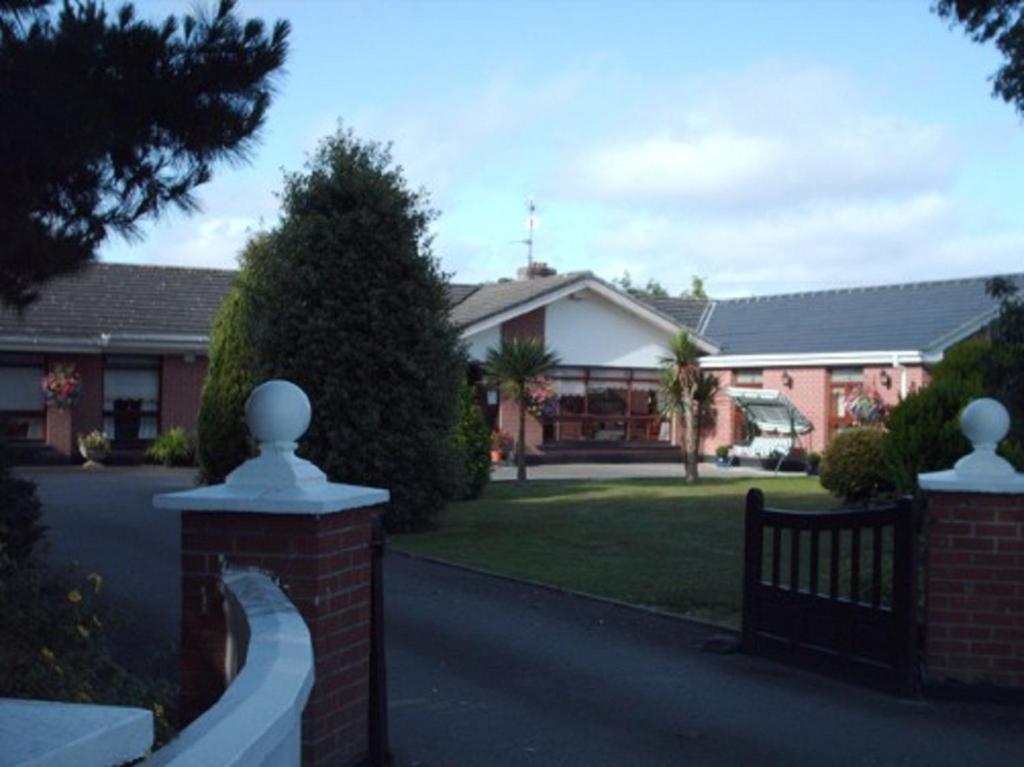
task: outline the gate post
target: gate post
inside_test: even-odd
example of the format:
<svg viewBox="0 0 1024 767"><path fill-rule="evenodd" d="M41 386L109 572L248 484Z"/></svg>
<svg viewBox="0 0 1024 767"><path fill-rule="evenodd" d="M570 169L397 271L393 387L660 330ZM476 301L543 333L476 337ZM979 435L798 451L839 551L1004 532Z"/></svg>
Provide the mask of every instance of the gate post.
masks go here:
<svg viewBox="0 0 1024 767"><path fill-rule="evenodd" d="M327 482L322 470L295 455L298 440L308 427L311 415L309 399L296 385L276 379L255 387L246 404L246 419L250 432L259 441L260 455L234 470L222 484L154 497L156 508L182 510L181 710L184 724L195 718L220 697L237 663L228 644L221 575L226 567L257 568L272 575L299 610L309 629L313 644L315 682L302 719L302 764L308 766L331 765L343 767L365 761L369 751L371 639L376 629L371 609L371 524L390 494L386 490Z"/></svg>
<svg viewBox="0 0 1024 767"><path fill-rule="evenodd" d="M919 485L926 494L928 514L928 560L926 622L926 683L931 686L949 683L1024 691L1024 474L1016 473L1010 464L995 454L997 445L1008 433L1010 421L1006 408L993 399L979 399L966 406L960 419L963 432L973 445L973 452L959 460L952 470L919 475Z"/></svg>

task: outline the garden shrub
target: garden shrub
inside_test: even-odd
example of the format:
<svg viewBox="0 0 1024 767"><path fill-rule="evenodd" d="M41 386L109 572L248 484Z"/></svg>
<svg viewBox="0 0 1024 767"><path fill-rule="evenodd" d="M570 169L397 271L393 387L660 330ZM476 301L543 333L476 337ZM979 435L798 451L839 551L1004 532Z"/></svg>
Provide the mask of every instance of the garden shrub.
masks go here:
<svg viewBox="0 0 1024 767"><path fill-rule="evenodd" d="M1013 415L1021 406L1013 393L1013 386L1019 386L1024 373L1024 355L1019 345L994 342L988 339L971 339L949 350L933 372L933 380L927 387L911 394L891 411L886 422L888 432L883 445L884 461L898 491L902 493L916 492L918 473L948 470L962 457L971 451L971 445L961 433L959 416L964 407L976 398L991 396L1003 402ZM1021 419L1015 416L1009 437L1000 445L999 452L1020 470L1024 469L1024 440Z"/></svg>
<svg viewBox="0 0 1024 767"><path fill-rule="evenodd" d="M36 487L34 483L13 476L7 468L3 445L0 445L0 586L14 571L31 565L36 546L43 538L46 529L41 523L41 506L36 494Z"/></svg>
<svg viewBox="0 0 1024 767"><path fill-rule="evenodd" d="M112 658L107 637L109 632L117 630L116 621L108 605L99 597L103 581L99 574L93 573L83 577L77 573L53 574L41 567L22 566L0 581L0 610L5 618L0 623L0 697L29 698L68 702L135 706L154 710L155 746L165 743L173 736L177 693L172 684L162 680L154 680L131 673Z"/></svg>
<svg viewBox="0 0 1024 767"><path fill-rule="evenodd" d="M146 451L146 456L149 461L170 467L177 466L193 466L195 462L195 440L183 427L174 427L156 438Z"/></svg>
<svg viewBox="0 0 1024 767"><path fill-rule="evenodd" d="M984 395L984 387L977 378L937 377L927 387L911 394L891 411L887 419L887 432L882 447L883 461L896 489L901 493L914 493L917 488L918 473L950 469L959 458L970 452L971 446L960 430L959 414L971 400Z"/></svg>
<svg viewBox="0 0 1024 767"><path fill-rule="evenodd" d="M456 498L471 499L479 496L490 480L491 466L490 454L491 444L491 437L473 387L467 381L460 387L458 416L452 438L456 450L461 471L460 484Z"/></svg>
<svg viewBox="0 0 1024 767"><path fill-rule="evenodd" d="M387 488L392 494L385 520L390 530L430 529L451 492L452 434L457 408L459 379L466 374L457 330L449 321L445 279L430 249L429 225L433 216L422 193L411 191L385 147L358 141L344 130L322 142L302 174L288 175L282 196L282 222L267 237L266 245L247 254L243 289L259 379L284 377L308 393L314 413L311 426L301 443L300 453L322 468L332 480Z"/></svg>
<svg viewBox="0 0 1024 767"><path fill-rule="evenodd" d="M227 475L254 454L244 418L244 405L254 385L255 358L249 338L244 307L245 296L242 287L245 268L218 310L211 331L209 372L203 389L197 424L196 456L200 469L200 481L207 484L222 483ZM255 238L247 246L247 253L266 244L264 238Z"/></svg>
<svg viewBox="0 0 1024 767"><path fill-rule="evenodd" d="M835 495L851 503L868 501L893 489L893 483L882 459L882 445L885 435L880 428L864 426L848 429L836 435L824 452L819 468L821 485Z"/></svg>

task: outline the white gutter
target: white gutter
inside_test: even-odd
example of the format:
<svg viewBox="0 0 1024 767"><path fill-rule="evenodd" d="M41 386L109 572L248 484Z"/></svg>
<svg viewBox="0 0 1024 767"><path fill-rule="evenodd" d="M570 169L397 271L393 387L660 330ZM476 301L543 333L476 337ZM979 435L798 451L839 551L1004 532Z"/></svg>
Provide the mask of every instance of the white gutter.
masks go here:
<svg viewBox="0 0 1024 767"><path fill-rule="evenodd" d="M101 353L109 351L208 353L209 337L205 335L159 334L103 333L95 336L0 336L0 349L7 351L24 351L40 353Z"/></svg>
<svg viewBox="0 0 1024 767"><path fill-rule="evenodd" d="M916 350L882 351L765 354L727 355L700 357L700 366L705 369L796 367L837 367L857 365L913 365L930 364L941 360L942 352L924 352Z"/></svg>

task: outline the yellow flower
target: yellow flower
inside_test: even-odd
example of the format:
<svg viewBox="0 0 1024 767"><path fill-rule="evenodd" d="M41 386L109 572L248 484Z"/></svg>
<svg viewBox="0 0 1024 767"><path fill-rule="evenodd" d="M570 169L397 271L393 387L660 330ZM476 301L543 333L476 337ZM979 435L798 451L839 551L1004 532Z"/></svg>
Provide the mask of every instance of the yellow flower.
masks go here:
<svg viewBox="0 0 1024 767"><path fill-rule="evenodd" d="M103 580L102 576L95 572L88 575L87 579L92 586L95 593L99 593L102 586Z"/></svg>
<svg viewBox="0 0 1024 767"><path fill-rule="evenodd" d="M90 634L89 630L82 624L78 624L76 627L76 631L83 640L89 638Z"/></svg>
<svg viewBox="0 0 1024 767"><path fill-rule="evenodd" d="M68 601L74 604L77 604L81 602L83 598L81 592L77 589L73 589L72 591L68 592L67 597Z"/></svg>
<svg viewBox="0 0 1024 767"><path fill-rule="evenodd" d="M48 648L44 647L41 650L42 658L48 663L53 663L55 660L55 655L53 651Z"/></svg>

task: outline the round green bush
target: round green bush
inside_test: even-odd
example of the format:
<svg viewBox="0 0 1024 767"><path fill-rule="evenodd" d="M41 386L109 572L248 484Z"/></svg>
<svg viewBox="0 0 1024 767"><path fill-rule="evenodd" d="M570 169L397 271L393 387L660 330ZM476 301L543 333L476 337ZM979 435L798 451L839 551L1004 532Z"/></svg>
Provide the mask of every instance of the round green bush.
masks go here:
<svg viewBox="0 0 1024 767"><path fill-rule="evenodd" d="M886 435L880 428L864 426L848 429L835 436L822 456L820 467L820 480L823 487L849 502L859 502L866 501L893 489L893 484L883 460L882 445Z"/></svg>

